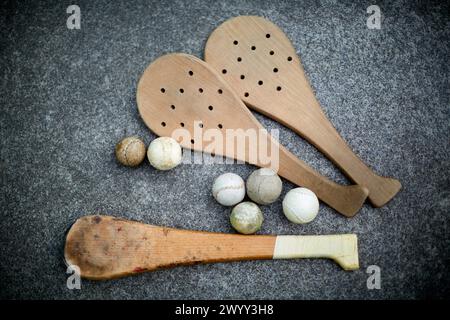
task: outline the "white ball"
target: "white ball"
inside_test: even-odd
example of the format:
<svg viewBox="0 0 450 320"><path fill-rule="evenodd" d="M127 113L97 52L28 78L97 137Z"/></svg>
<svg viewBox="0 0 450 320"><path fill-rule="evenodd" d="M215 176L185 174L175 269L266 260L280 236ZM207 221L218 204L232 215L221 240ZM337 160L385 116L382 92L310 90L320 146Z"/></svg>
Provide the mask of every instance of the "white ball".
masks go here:
<svg viewBox="0 0 450 320"><path fill-rule="evenodd" d="M245 195L245 187L243 179L239 176L233 173L225 173L216 178L213 184L212 191L214 198L221 204L225 206L232 206L240 202L244 199Z"/></svg>
<svg viewBox="0 0 450 320"><path fill-rule="evenodd" d="M180 164L182 159L182 152L181 147L176 140L170 137L160 137L153 140L150 144L147 151L147 156L150 163L153 167L159 170L168 170L173 168Z"/></svg>
<svg viewBox="0 0 450 320"><path fill-rule="evenodd" d="M319 202L317 197L314 192L306 188L296 188L289 191L285 196L282 204L284 213L287 218L293 223L302 224L310 222L317 216L319 209Z"/></svg>
<svg viewBox="0 0 450 320"><path fill-rule="evenodd" d="M259 204L264 205L272 203L277 200L281 193L282 189L282 182L276 172L268 168L262 168L257 170L256 170L251 174L247 180L246 186L247 190L247 194L251 200Z"/></svg>
<svg viewBox="0 0 450 320"><path fill-rule="evenodd" d="M230 218L230 222L234 229L240 233L245 234L252 234L256 232L260 229L262 224L264 220L263 215L259 207L255 203L251 202L242 202L235 206L232 211Z"/></svg>

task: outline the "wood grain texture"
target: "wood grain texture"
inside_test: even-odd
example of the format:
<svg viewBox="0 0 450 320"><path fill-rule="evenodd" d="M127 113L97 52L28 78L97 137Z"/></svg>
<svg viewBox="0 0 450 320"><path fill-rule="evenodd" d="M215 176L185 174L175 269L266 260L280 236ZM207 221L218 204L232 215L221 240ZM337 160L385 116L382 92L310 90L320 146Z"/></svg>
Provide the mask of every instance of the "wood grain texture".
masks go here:
<svg viewBox="0 0 450 320"><path fill-rule="evenodd" d="M375 173L355 155L326 117L321 108L305 75L299 58L291 43L282 30L266 19L254 16L240 16L229 20L218 27L210 36L205 47L205 61L217 70L227 70L223 77L238 94L241 99L251 108L281 123L295 131L313 144L342 170L353 182L366 187L369 191L369 199L374 206L379 207L384 205L395 196L401 188L400 182L392 178L381 177Z"/></svg>
<svg viewBox="0 0 450 320"><path fill-rule="evenodd" d="M137 102L140 115L149 128L159 136L173 136L181 135L177 140L183 147L232 158L262 167L268 166L258 155L263 154L262 146L273 146L272 152L278 153L279 161L278 174L297 185L307 187L316 193L319 198L340 213L349 217L354 215L362 206L367 196L367 189L358 185L348 186L342 186L322 176L296 157L271 137L231 88L214 69L204 62L197 58L186 54L170 54L161 57L156 60L146 69L139 82L137 89ZM233 142L236 136L229 136L230 132L238 136L253 132L260 134L256 146L249 143L240 146ZM211 137L203 133L212 128L220 135L217 139L223 139L223 144L211 144ZM216 146L211 151L211 145ZM232 145L233 149L225 147Z"/></svg>
<svg viewBox="0 0 450 320"><path fill-rule="evenodd" d="M67 264L79 266L81 277L96 280L110 279L158 269L190 264L260 259L273 259L277 236L256 235L247 236L242 235L183 230L155 226L108 216L95 215L82 217L76 221L67 234L65 246L64 257ZM341 236L336 236L325 244L323 238L318 238L318 249L314 255L314 235L304 239L310 245L303 257L321 257L334 259L342 265L338 257L341 253ZM294 246L289 250L285 244L283 248L289 252L307 249L307 244L302 247ZM343 265L344 269L354 269L358 266L349 268ZM300 235L297 240L302 242ZM338 248L332 252L331 248ZM280 256L277 258L290 258ZM303 256L299 253L297 257Z"/></svg>

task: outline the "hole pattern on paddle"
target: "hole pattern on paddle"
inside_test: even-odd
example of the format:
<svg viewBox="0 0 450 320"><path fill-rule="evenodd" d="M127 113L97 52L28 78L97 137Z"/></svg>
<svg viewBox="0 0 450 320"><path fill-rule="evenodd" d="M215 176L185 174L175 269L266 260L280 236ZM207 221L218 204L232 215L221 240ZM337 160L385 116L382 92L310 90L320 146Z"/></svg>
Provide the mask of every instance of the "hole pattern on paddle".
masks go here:
<svg viewBox="0 0 450 320"><path fill-rule="evenodd" d="M242 103L239 98L249 97L252 92L251 85L256 88L258 81L266 83L265 79L252 78L251 74L244 72L236 74L237 79L244 78L243 82L248 83L249 88L242 91L237 97L221 80L221 76L217 77L206 68L187 63L183 65L178 60L168 68L162 64L153 70L145 85L147 87L153 87L154 98L148 100L146 110L150 128L154 129L159 136L171 136L175 133L182 136L174 137L184 147L189 148L209 145L200 143L203 138L210 142L208 136L197 136L200 129L205 133L209 130L220 130L223 134L225 129L234 129L241 128L246 119L239 116ZM227 70L227 74L231 76L236 75L232 65L224 65L222 70ZM249 45L244 48L242 40L239 40L239 46L233 49L245 50L250 54ZM215 150L215 155L221 155L224 151ZM164 95L159 91L164 87ZM245 61L244 53L240 58Z"/></svg>
<svg viewBox="0 0 450 320"><path fill-rule="evenodd" d="M246 59L245 55L250 53L244 49L248 46L250 46L250 52L255 51L256 51L256 46L260 46L257 43L253 44L249 44L236 38L233 43L236 47L239 42L242 45L233 49L236 54L235 56L236 61L233 69L230 67L232 74L237 70L241 70L250 74L239 74L239 79L243 80L248 79L255 82L254 88L260 88L257 90L262 90L263 85L274 86L277 92L282 92L282 86L274 82L276 78L260 79L253 79L252 70L245 69L246 65L242 63L244 59ZM272 41L269 41L272 37L271 33L267 32L264 35L267 41L268 40L266 44L263 43L261 48L263 51L267 50L268 55L266 59L271 59L266 62L269 63L272 61L276 66L271 65L273 74L278 74L280 71L280 64L284 63L279 59L285 59L284 61L290 62L294 60L292 56L277 57L276 52L277 48L272 48L269 46L273 45ZM237 86L239 90L244 97L248 98L252 89L245 84ZM222 69L223 74L229 73L230 70L226 69ZM236 63L240 63L238 68ZM249 57L250 60L254 58Z"/></svg>
<svg viewBox="0 0 450 320"><path fill-rule="evenodd" d="M253 18L238 18L234 21L230 21L218 28L216 35L211 37L205 51L206 62L219 71L226 67L227 75L223 77L238 95L240 99L254 108L263 110L277 107L277 100L281 106L291 99L296 90L295 82L299 60L293 47L279 30L269 23L264 24L262 19ZM237 41L239 45L232 45L232 41ZM229 123L224 127L228 128Z"/></svg>

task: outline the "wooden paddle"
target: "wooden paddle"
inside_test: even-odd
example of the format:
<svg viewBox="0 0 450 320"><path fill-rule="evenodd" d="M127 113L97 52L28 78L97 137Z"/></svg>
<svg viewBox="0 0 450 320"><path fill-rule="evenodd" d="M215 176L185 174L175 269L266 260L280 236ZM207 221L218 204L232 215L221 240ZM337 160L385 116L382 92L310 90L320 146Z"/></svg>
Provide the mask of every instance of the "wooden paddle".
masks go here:
<svg viewBox="0 0 450 320"><path fill-rule="evenodd" d="M253 16L241 16L231 19L222 24L212 33L207 42L205 50L205 61L222 74L224 79L238 93L240 98L251 108L285 125L304 137L313 144L340 168L353 181L368 188L370 200L374 206L379 207L387 203L401 188L400 182L394 179L378 176L355 155L326 117L314 95L295 50L286 35L275 25L264 18Z"/></svg>
<svg viewBox="0 0 450 320"><path fill-rule="evenodd" d="M164 268L201 263L219 262L260 259L315 258L325 258L334 259L344 270L354 270L359 268L357 243L357 237L353 234L310 236L282 236L254 235L250 236L183 230L155 226L108 216L83 216L73 224L66 237L64 256L66 264L79 266L81 277L98 280L109 279Z"/></svg>
<svg viewBox="0 0 450 320"><path fill-rule="evenodd" d="M270 144L273 148L271 152L277 154L279 163L278 174L295 184L309 188L316 193L319 198L342 214L349 217L354 215L361 207L367 196L367 189L358 185L348 186L342 186L322 176L296 157L272 138L252 114L236 94L223 80L219 74L207 64L198 58L185 54L171 54L160 57L156 60L146 69L139 82L137 89L137 102L140 115L148 127L159 136L173 136L181 132L189 135L178 140L183 147L195 150L209 152L247 162L262 167L269 166L259 158L254 156L262 154L262 150ZM237 136L244 136L249 132L256 132L260 135L256 144L246 143L240 148L234 143ZM215 139L223 139L223 143L213 143L222 146L211 151L211 137L200 133L212 131L216 134ZM234 147L228 149L229 144Z"/></svg>

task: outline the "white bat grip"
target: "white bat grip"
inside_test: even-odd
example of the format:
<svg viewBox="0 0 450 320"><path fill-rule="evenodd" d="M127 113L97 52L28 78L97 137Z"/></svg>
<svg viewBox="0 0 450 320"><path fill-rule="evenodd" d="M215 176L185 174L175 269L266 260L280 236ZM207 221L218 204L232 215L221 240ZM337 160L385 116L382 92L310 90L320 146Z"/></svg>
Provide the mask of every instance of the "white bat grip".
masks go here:
<svg viewBox="0 0 450 320"><path fill-rule="evenodd" d="M303 236L277 236L273 255L273 259L307 258L327 258L332 259L340 265L345 270L354 270L359 268L358 250L357 243L357 236L354 234L343 234L341 235L325 235Z"/></svg>

